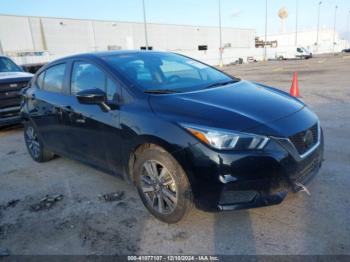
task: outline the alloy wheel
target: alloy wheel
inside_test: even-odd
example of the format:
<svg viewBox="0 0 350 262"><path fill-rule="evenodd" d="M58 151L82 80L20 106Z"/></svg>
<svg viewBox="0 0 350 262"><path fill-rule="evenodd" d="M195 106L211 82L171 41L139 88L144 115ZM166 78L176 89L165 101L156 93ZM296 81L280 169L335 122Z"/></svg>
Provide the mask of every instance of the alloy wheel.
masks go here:
<svg viewBox="0 0 350 262"><path fill-rule="evenodd" d="M25 140L27 145L30 152L34 158L39 158L41 152L40 143L39 143L37 134L33 127L30 126L26 129L25 134Z"/></svg>
<svg viewBox="0 0 350 262"><path fill-rule="evenodd" d="M157 161L153 160L149 160L144 163L142 167L141 180L141 188L144 195L149 205L157 212L161 214L168 214L172 213L175 209L177 205L178 196L177 191L177 187L174 179L172 175L165 166Z"/></svg>

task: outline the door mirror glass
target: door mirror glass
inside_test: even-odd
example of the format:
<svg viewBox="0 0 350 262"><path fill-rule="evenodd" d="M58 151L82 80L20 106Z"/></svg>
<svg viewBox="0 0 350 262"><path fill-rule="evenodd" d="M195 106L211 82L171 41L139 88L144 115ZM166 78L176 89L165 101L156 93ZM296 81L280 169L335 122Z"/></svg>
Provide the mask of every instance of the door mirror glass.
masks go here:
<svg viewBox="0 0 350 262"><path fill-rule="evenodd" d="M84 90L77 93L76 96L78 100L81 104L91 104L100 105L105 103L106 99L106 93L99 89L86 89L88 90Z"/></svg>

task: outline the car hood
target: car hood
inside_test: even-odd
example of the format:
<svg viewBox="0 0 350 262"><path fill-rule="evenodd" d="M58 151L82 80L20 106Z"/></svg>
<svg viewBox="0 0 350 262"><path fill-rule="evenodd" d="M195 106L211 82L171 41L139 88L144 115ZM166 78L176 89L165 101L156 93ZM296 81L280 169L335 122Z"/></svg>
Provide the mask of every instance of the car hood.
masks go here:
<svg viewBox="0 0 350 262"><path fill-rule="evenodd" d="M254 128L260 125L271 123L277 120L285 118L303 109L306 106L300 101L279 90L260 84L244 81L222 87L203 90L201 91L185 93L164 95L150 95L150 104L155 113L172 121L203 125L239 131L246 131Z"/></svg>
<svg viewBox="0 0 350 262"><path fill-rule="evenodd" d="M29 80L33 75L33 74L25 72L0 72L0 83L2 83L15 80L19 81L23 80L24 81Z"/></svg>

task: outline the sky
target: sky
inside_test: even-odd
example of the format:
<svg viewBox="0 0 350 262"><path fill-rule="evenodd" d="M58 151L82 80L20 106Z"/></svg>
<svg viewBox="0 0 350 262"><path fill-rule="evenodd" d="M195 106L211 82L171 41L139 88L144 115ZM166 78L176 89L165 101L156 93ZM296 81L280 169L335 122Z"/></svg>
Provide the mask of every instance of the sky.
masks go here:
<svg viewBox="0 0 350 262"><path fill-rule="evenodd" d="M142 0L0 0L0 14L7 14L56 17L75 18L143 22L142 4ZM147 17L148 22L161 23L218 26L218 4L219 0L145 0ZM287 32L295 31L296 17L296 2L298 1L298 18L299 30L315 28L317 27L318 4L320 0L268 0L268 33L278 33L281 27L281 23L278 17L278 12L280 8L284 7L288 10L289 14L285 24ZM222 12L222 25L227 27L250 28L256 29L257 33L263 35L265 28L265 0L221 0ZM335 6L338 5L336 27L338 31L343 33L347 32L347 22L350 9L350 0L322 0L320 26L333 28L334 22Z"/></svg>

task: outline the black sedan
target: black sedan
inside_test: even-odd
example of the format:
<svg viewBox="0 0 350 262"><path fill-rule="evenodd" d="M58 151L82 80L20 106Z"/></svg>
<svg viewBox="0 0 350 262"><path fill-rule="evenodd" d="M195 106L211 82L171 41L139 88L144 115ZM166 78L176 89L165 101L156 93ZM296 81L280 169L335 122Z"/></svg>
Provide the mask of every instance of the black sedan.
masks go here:
<svg viewBox="0 0 350 262"><path fill-rule="evenodd" d="M121 176L135 185L144 204L155 217L167 223L176 223L189 211L193 203L198 208L209 211L231 210L272 205L281 203L289 191L308 190L305 186L319 170L323 157L323 136L318 117L302 102L286 93L264 85L237 79L203 63L184 56L171 53L144 51L120 51L78 55L58 60L43 67L35 76L25 94L21 111L25 124L24 136L29 153L36 162L50 161L55 155L67 156L113 174Z"/></svg>

